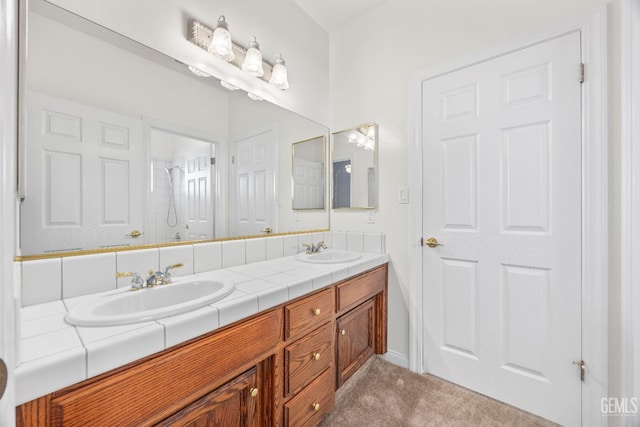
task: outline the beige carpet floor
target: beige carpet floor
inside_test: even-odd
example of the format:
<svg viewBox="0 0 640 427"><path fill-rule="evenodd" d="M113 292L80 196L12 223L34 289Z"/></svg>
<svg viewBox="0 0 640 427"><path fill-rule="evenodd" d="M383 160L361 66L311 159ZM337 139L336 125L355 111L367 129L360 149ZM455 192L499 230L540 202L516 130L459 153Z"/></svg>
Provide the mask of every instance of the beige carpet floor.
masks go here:
<svg viewBox="0 0 640 427"><path fill-rule="evenodd" d="M556 424L511 406L430 375L419 375L385 361L377 357L373 357L337 391L335 409L318 426L323 427L336 427L359 426L373 427L402 426L415 427L438 426L472 427L489 426L516 426L530 427L555 426Z"/></svg>

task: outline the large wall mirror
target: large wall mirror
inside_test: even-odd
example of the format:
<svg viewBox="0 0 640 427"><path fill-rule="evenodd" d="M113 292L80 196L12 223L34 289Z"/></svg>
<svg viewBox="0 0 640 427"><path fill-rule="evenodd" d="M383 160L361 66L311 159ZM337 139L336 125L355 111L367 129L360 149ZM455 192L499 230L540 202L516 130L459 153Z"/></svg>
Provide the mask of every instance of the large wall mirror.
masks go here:
<svg viewBox="0 0 640 427"><path fill-rule="evenodd" d="M374 209L377 205L377 146L378 142L377 135L377 126L374 122L338 132L332 134L333 138L332 155L332 180L333 186L332 209Z"/></svg>
<svg viewBox="0 0 640 427"><path fill-rule="evenodd" d="M293 210L291 158L292 142L328 137L328 128L265 101L250 100L246 92L224 88L212 77L197 76L182 63L42 0L30 0L28 4L25 62L22 70L20 160L20 256L155 244L329 228L329 214L324 202L326 191L322 191L322 205L308 211ZM325 173L320 185L327 186Z"/></svg>

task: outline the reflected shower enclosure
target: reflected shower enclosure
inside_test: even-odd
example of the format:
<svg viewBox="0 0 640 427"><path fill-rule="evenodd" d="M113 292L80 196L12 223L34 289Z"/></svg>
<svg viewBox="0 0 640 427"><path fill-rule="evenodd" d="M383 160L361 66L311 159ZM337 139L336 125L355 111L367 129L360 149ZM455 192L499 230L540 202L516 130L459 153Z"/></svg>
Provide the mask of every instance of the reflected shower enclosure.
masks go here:
<svg viewBox="0 0 640 427"><path fill-rule="evenodd" d="M152 128L150 141L149 212L147 220L147 242L156 242L210 239L215 237L213 214L215 199L211 193L215 174L211 160L215 153L215 145L210 142L160 129Z"/></svg>

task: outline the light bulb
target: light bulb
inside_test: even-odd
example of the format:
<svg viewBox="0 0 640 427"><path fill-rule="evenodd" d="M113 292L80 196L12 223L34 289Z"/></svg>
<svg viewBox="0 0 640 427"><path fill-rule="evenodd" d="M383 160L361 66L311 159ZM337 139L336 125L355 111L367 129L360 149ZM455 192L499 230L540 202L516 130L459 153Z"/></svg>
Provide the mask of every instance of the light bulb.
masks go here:
<svg viewBox="0 0 640 427"><path fill-rule="evenodd" d="M216 28L213 33L212 39L208 49L209 52L224 59L228 62L232 61L234 58L231 36L224 15L221 15Z"/></svg>
<svg viewBox="0 0 640 427"><path fill-rule="evenodd" d="M250 41L249 48L246 53L244 61L242 65L242 70L256 77L261 77L265 74L262 65L262 55L259 49L259 45L254 35Z"/></svg>
<svg viewBox="0 0 640 427"><path fill-rule="evenodd" d="M285 90L289 88L288 77L285 62L280 53L275 55L275 63L273 67L271 77L269 83L278 89Z"/></svg>

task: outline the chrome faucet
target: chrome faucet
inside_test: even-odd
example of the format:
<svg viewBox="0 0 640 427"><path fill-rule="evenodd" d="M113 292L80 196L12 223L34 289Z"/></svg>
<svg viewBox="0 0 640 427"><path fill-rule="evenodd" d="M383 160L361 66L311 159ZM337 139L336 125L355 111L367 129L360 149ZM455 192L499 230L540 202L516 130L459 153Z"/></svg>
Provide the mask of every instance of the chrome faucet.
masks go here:
<svg viewBox="0 0 640 427"><path fill-rule="evenodd" d="M130 281L131 286L130 290L135 291L143 288L147 285L145 281L137 272L121 272L116 273L116 278L127 277L132 277L131 282Z"/></svg>
<svg viewBox="0 0 640 427"><path fill-rule="evenodd" d="M154 286L159 285L165 284L165 276L163 272L159 271L153 272L153 270L149 269L148 271L149 275L145 280L146 285L145 287L149 288Z"/></svg>
<svg viewBox="0 0 640 427"><path fill-rule="evenodd" d="M305 254L309 255L321 252L320 251L320 249L327 249L327 247L323 240L321 241L316 244L302 244L302 246L306 248Z"/></svg>

